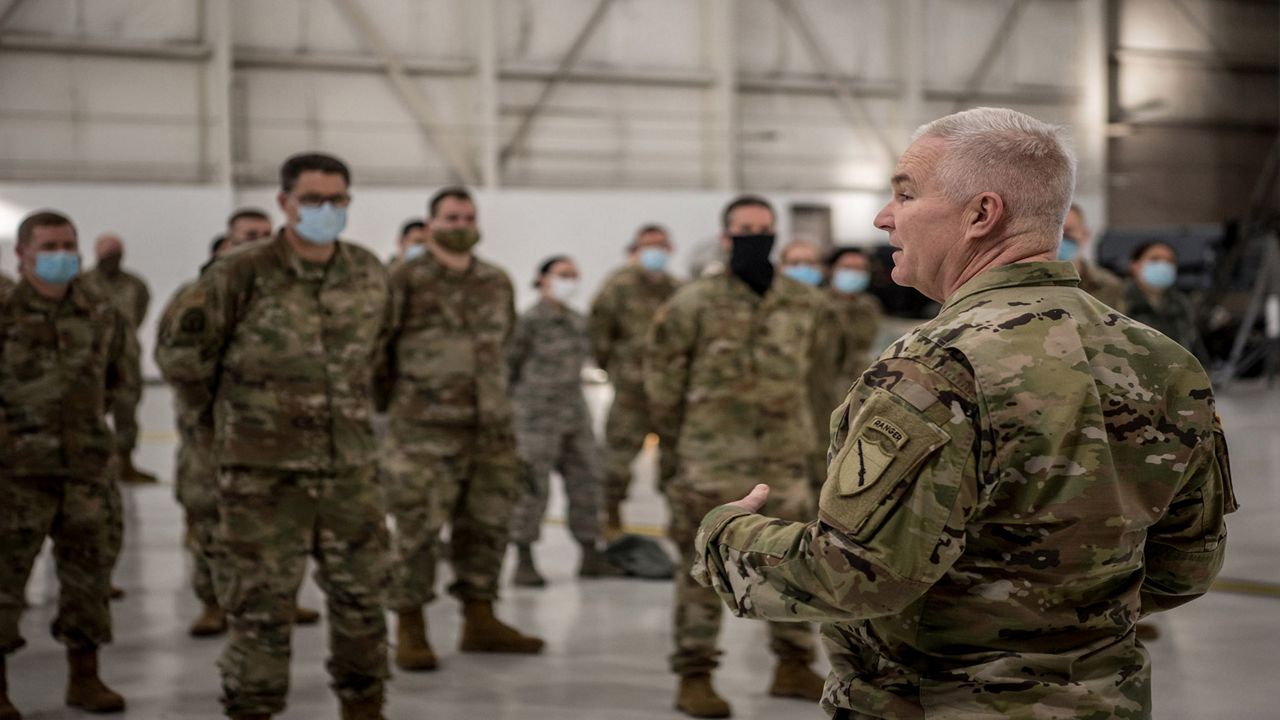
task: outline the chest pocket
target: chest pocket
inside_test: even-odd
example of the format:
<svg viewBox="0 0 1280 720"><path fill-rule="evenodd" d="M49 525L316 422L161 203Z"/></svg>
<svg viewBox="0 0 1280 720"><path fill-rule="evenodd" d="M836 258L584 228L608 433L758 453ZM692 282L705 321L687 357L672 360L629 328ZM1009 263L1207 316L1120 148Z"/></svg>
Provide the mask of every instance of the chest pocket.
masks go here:
<svg viewBox="0 0 1280 720"><path fill-rule="evenodd" d="M915 483L916 473L928 459L948 442L949 435L906 402L890 392L876 388L850 421L844 443L829 466L828 478L822 489L819 505L821 519L858 540L864 540L874 535Z"/></svg>

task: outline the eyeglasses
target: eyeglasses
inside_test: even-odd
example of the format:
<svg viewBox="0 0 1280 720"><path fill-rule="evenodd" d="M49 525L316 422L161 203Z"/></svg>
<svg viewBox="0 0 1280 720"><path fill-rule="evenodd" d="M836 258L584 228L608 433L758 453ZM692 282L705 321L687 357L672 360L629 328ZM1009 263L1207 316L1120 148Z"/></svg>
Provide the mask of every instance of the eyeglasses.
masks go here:
<svg viewBox="0 0 1280 720"><path fill-rule="evenodd" d="M334 207L339 208L346 208L350 203L352 199L351 195L343 193L334 195L322 195L312 194L296 196L296 200L301 206L308 207L318 207L326 204L330 204Z"/></svg>

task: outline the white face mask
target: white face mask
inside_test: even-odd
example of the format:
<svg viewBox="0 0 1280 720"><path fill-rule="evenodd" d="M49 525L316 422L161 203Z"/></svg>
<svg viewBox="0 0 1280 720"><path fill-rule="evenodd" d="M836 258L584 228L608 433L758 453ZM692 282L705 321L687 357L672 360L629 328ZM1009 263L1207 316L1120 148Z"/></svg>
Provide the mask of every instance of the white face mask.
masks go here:
<svg viewBox="0 0 1280 720"><path fill-rule="evenodd" d="M550 278L550 293L553 298L560 302L566 302L571 299L575 295L579 285L579 280L554 276Z"/></svg>

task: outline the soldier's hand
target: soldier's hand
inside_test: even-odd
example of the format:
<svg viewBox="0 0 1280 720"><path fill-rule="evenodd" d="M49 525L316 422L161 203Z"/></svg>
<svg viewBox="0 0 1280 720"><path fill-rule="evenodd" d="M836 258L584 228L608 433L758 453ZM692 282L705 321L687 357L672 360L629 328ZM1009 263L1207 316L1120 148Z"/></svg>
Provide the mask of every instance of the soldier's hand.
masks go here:
<svg viewBox="0 0 1280 720"><path fill-rule="evenodd" d="M757 484L749 494L740 500L727 504L754 514L759 512L766 502L770 492L769 486L765 484Z"/></svg>

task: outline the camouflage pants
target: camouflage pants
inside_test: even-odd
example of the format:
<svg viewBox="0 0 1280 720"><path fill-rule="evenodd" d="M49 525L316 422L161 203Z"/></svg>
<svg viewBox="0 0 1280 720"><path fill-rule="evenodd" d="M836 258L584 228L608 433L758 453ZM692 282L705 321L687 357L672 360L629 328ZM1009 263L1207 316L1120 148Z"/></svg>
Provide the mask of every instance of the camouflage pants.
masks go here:
<svg viewBox="0 0 1280 720"><path fill-rule="evenodd" d="M386 625L383 610L388 572L388 542L383 498L371 468L348 468L327 474L234 468L219 473L220 541L228 569L223 597L231 633L219 663L223 680L223 703L228 715L282 712L289 684L290 638L297 595L309 555L317 564L316 580L327 596L330 656L327 666L336 694L348 702L383 697L383 682L388 677Z"/></svg>
<svg viewBox="0 0 1280 720"><path fill-rule="evenodd" d="M103 478L88 481L57 478L7 478L0 478L0 656L9 654L25 644L19 632L19 622L24 606L24 593L32 568L47 536L53 540L53 554L60 587L57 614L52 626L53 636L71 649L90 649L108 643L112 637L108 599L113 558L109 546L109 507L111 503L111 485Z"/></svg>
<svg viewBox="0 0 1280 720"><path fill-rule="evenodd" d="M130 455L136 447L139 431L136 416L137 408L140 403L143 390L140 357L140 349L137 338L126 339L126 349L124 355L125 372L120 385L115 392L109 409L115 438L115 448L119 455Z"/></svg>
<svg viewBox="0 0 1280 720"><path fill-rule="evenodd" d="M124 524L124 517L125 511L118 481L114 478L118 476L113 474L107 485L107 501L106 510L107 528L106 551L110 568L113 572L122 552L125 531Z"/></svg>
<svg viewBox="0 0 1280 720"><path fill-rule="evenodd" d="M397 610L413 609L434 600L436 572L441 546L441 531L447 523L450 527L451 561L456 579L448 592L461 600L495 600L498 593L498 580L508 541L519 472L514 438L508 428L497 429L450 426L420 426L409 431L393 431L386 467L391 514L394 520L394 580L390 607Z"/></svg>
<svg viewBox="0 0 1280 720"><path fill-rule="evenodd" d="M186 545L193 562L192 585L195 596L207 605L219 603L214 566L225 567L225 563L219 563L218 558L221 552L218 540L219 520L216 472L208 461L210 449L205 441L207 437L198 433L181 433L176 462L176 493L178 502L184 508L186 527Z"/></svg>
<svg viewBox="0 0 1280 720"><path fill-rule="evenodd" d="M608 506L617 505L627 499L632 478L631 465L642 448L646 438L653 431L643 387L615 383L615 393L606 422L605 437L607 446L605 500ZM659 488L665 487L676 473L676 454L664 438L659 457Z"/></svg>
<svg viewBox="0 0 1280 720"><path fill-rule="evenodd" d="M670 537L678 547L681 557L675 580L674 640L676 649L670 659L672 670L679 675L706 673L717 667L719 652L717 645L723 607L714 590L698 585L690 575L694 559L694 539L703 517L717 506L745 497L757 483L769 483L772 493L761 513L786 520L805 521L812 519L812 499L806 457L785 460L760 460L714 463L683 463L675 481L666 489L671 511ZM810 664L815 656L815 635L810 623L769 622L770 648L780 661Z"/></svg>
<svg viewBox="0 0 1280 720"><path fill-rule="evenodd" d="M531 486L521 489L522 496L514 509L511 531L512 542L527 545L538 541L549 498L550 474L554 470L562 476L568 501L568 523L572 535L580 543L595 545L601 534L602 474L598 447L587 416L565 428L559 423L551 422L539 427L533 422L521 423L516 432L518 452L529 468Z"/></svg>

